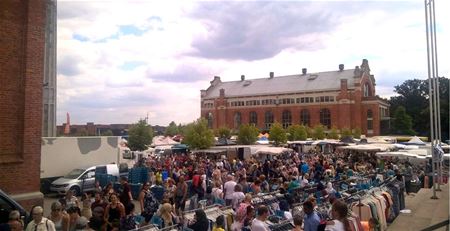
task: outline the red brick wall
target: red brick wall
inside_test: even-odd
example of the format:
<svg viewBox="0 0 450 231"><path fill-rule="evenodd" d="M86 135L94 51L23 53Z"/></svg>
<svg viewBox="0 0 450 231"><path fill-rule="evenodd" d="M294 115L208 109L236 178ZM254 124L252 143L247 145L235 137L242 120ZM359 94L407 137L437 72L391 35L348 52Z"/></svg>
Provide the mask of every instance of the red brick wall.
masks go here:
<svg viewBox="0 0 450 231"><path fill-rule="evenodd" d="M39 191L41 132L42 110L42 93L44 54L45 14L45 4L44 0L22 1L12 1L8 0L0 2L0 105L0 134L2 146L0 150L0 188L9 194L14 195ZM35 203L42 203L41 198L27 199ZM30 203L23 203L27 208Z"/></svg>

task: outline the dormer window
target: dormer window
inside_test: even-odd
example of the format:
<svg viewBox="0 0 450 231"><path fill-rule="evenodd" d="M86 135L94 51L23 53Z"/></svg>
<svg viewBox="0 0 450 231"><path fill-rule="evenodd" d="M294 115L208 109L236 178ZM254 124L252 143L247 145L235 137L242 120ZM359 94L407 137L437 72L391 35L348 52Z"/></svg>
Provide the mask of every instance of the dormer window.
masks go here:
<svg viewBox="0 0 450 231"><path fill-rule="evenodd" d="M365 83L363 87L363 95L364 97L368 97L372 96L370 88L369 83Z"/></svg>

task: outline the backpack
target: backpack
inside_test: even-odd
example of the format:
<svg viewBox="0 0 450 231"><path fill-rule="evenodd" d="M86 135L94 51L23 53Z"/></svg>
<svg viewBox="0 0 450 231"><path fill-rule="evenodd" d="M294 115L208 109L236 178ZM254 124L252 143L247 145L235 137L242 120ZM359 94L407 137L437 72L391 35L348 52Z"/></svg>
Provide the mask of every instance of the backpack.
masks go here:
<svg viewBox="0 0 450 231"><path fill-rule="evenodd" d="M152 214L156 213L159 207L159 203L157 199L155 198L151 192L149 192L145 195L144 200L144 210L145 214Z"/></svg>

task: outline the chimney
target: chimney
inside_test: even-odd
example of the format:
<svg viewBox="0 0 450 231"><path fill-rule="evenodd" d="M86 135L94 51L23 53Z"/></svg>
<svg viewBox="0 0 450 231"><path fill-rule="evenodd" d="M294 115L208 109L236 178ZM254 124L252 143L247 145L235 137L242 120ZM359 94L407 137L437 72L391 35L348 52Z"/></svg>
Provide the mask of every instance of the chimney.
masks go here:
<svg viewBox="0 0 450 231"><path fill-rule="evenodd" d="M270 72L269 75L270 78L273 78L274 76L274 72Z"/></svg>
<svg viewBox="0 0 450 231"><path fill-rule="evenodd" d="M302 74L305 75L307 74L307 68L302 68Z"/></svg>
<svg viewBox="0 0 450 231"><path fill-rule="evenodd" d="M220 97L225 97L225 89L221 88L223 89L220 89Z"/></svg>
<svg viewBox="0 0 450 231"><path fill-rule="evenodd" d="M241 81L244 81L245 79L245 75L241 75Z"/></svg>
<svg viewBox="0 0 450 231"><path fill-rule="evenodd" d="M201 96L201 97L205 97L207 92L206 90L200 90Z"/></svg>
<svg viewBox="0 0 450 231"><path fill-rule="evenodd" d="M339 64L339 71L343 71L344 69L344 64Z"/></svg>
<svg viewBox="0 0 450 231"><path fill-rule="evenodd" d="M355 77L359 77L360 73L360 69L359 66L355 66L355 68L354 73Z"/></svg>

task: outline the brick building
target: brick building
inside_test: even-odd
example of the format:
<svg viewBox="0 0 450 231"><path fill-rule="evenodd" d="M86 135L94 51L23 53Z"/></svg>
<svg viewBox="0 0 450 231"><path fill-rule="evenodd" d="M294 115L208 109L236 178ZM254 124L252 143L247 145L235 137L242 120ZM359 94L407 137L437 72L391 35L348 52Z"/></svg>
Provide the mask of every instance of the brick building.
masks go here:
<svg viewBox="0 0 450 231"><path fill-rule="evenodd" d="M236 129L243 123L252 123L261 130L268 130L275 121L281 123L285 128L293 124L303 124L313 127L319 123L329 128L334 127L339 129L348 128L352 129L359 128L368 136L379 135L381 130L388 129L389 123L389 106L388 102L378 97L375 91L375 78L370 73L368 61L363 59L362 64L352 69L344 69L344 65L340 64L336 70L316 73L308 73L306 68L302 68L302 74L275 77L272 71L267 78L252 79L246 80L243 74L240 81L222 82L219 76L215 76L207 90L201 90L201 116L207 119L210 127L214 129L223 126Z"/></svg>
<svg viewBox="0 0 450 231"><path fill-rule="evenodd" d="M0 188L9 194L26 208L30 208L34 204L42 204L44 196L40 192L40 160L42 121L42 87L44 71L44 55L46 8L46 0L34 0L32 1L0 1L0 8L0 131Z"/></svg>

